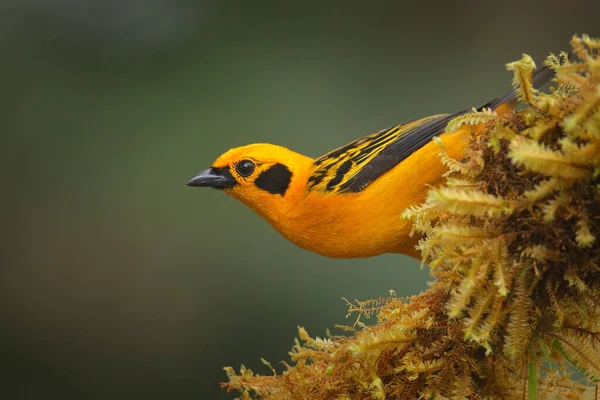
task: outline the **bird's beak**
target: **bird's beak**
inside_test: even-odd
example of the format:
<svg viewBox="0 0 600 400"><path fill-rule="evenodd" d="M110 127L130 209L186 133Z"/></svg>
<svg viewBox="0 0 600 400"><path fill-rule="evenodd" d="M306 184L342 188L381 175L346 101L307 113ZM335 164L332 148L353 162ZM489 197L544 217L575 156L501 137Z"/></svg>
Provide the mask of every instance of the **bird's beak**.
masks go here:
<svg viewBox="0 0 600 400"><path fill-rule="evenodd" d="M231 188L237 183L234 177L230 174L228 170L221 168L210 168L198 173L186 182L186 186L199 187L210 187L220 189Z"/></svg>

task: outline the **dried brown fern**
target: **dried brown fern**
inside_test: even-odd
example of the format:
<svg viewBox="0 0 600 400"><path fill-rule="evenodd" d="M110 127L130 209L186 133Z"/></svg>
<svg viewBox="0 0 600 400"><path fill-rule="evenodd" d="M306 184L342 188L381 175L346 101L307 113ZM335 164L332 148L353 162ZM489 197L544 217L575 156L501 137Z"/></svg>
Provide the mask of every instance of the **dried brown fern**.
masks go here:
<svg viewBox="0 0 600 400"><path fill-rule="evenodd" d="M568 61L566 54L548 57L547 64L556 71L557 88L549 95L531 88L532 60L528 57L510 64L519 98L530 106L502 117L486 111L460 117L449 125L450 131L463 124L486 125L483 134L473 138L466 162L452 161L442 149L442 160L449 169L447 184L431 191L425 204L408 209L404 216L413 220L414 230L425 237L419 245L436 281L419 296L349 302L350 313L358 315L353 327L346 327L350 335L314 340L300 327L298 340L290 353L293 362L280 374L262 377L243 367L237 375L231 367L226 368L229 379L222 387L240 392L243 399L347 399L424 398L428 399L555 398L600 398L600 247L597 240L600 232L600 41L584 36L571 40L579 62ZM360 318L377 315L376 325L363 325ZM573 378L574 367L582 373L583 379Z"/></svg>

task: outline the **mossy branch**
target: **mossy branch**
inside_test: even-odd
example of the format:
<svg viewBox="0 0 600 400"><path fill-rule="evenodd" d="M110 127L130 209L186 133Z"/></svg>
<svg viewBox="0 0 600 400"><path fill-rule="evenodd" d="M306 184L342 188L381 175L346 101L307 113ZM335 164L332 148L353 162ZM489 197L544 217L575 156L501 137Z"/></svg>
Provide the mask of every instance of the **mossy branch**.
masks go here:
<svg viewBox="0 0 600 400"><path fill-rule="evenodd" d="M273 368L270 376L258 375L242 366L239 374L227 366L228 381L222 386L240 392L243 399L375 399L398 398L404 399L581 398L599 398L600 362L600 248L597 241L600 229L600 41L584 36L573 38L572 45L578 60L569 60L565 53L549 57L546 64L555 70L558 86L550 95L533 89L530 77L535 64L527 55L507 67L515 73L514 84L519 97L529 107L501 116L487 110L461 116L447 126L449 132L465 124L479 127L463 162L451 159L441 147L441 159L448 169L446 184L431 190L425 204L409 207L402 216L413 221L413 231L423 237L419 246L435 280L425 292L409 298L386 297L369 301L348 302L351 314L358 316L353 327L344 327L350 335L313 339L302 327L291 355L293 363L278 375ZM360 317L377 316L375 325L361 324ZM586 378L582 382L572 377L573 366Z"/></svg>

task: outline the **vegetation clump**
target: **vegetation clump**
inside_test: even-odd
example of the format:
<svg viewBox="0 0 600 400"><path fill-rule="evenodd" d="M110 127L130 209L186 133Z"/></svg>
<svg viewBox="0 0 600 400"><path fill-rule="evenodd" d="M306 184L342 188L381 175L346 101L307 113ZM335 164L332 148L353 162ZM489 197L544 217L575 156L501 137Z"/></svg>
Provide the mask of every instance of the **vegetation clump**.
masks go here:
<svg viewBox="0 0 600 400"><path fill-rule="evenodd" d="M448 168L446 184L431 190L425 203L408 209L402 217L413 220L415 234L424 236L419 245L425 263L430 265L434 283L421 294L407 298L389 297L349 303L349 313L357 316L354 327L344 327L351 335L313 338L301 327L298 340L290 353L292 361L280 375L261 376L242 366L239 374L227 366L228 382L222 385L228 390L239 390L242 399L383 399L387 398L468 399L556 398L561 399L600 398L600 41L584 36L572 38L574 61L564 53L548 57L545 64L556 71L556 89L544 94L533 88L530 77L535 66L528 56L507 66L514 72L514 85L526 108L498 116L488 109L459 117L448 126L450 131L462 125L483 126L483 133L474 136L464 160L450 159L441 147L441 158ZM376 316L377 324L364 325L361 318Z"/></svg>

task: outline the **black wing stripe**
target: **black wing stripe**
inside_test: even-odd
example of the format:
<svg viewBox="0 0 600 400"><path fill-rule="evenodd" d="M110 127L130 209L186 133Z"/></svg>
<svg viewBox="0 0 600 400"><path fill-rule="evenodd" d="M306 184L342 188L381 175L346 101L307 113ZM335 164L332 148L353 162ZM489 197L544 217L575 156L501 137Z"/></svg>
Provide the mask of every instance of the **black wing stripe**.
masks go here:
<svg viewBox="0 0 600 400"><path fill-rule="evenodd" d="M450 115L440 115L422 119L399 125L359 139L324 155L315 160L313 173L308 181L309 189L330 192L359 192L380 176L407 158L414 152L429 142L433 137L442 133L449 121L468 111L463 111ZM552 70L546 66L533 73L533 87L538 88L552 78L554 74ZM515 103L517 99L514 91L510 91L504 95L490 101L478 109L490 107L494 109L505 102Z"/></svg>
<svg viewBox="0 0 600 400"><path fill-rule="evenodd" d="M351 192L355 193L360 191L365 188L368 184L382 174L377 171L387 171L389 170L398 164L396 157L382 156L378 156L369 163L356 175L340 186L340 192Z"/></svg>
<svg viewBox="0 0 600 400"><path fill-rule="evenodd" d="M362 170L357 173L353 179L355 184L349 185L347 190L353 192L357 192L365 188L371 182L407 158L413 153L432 140L432 138L442 133L449 121L458 115L454 115L444 116L409 130L396 141L385 148L372 160L366 166L372 165L372 170Z"/></svg>
<svg viewBox="0 0 600 400"><path fill-rule="evenodd" d="M336 185L338 185L343 179L345 175L350 169L353 163L350 159L346 161L337 169L335 177L329 181L325 190L330 191L334 189Z"/></svg>
<svg viewBox="0 0 600 400"><path fill-rule="evenodd" d="M430 141L432 137L441 133L451 119L463 112L452 115L441 115L414 121L383 130L375 134L358 139L315 160L314 164L315 169L308 181L309 189L330 192L360 192L370 183L402 161L415 151Z"/></svg>

